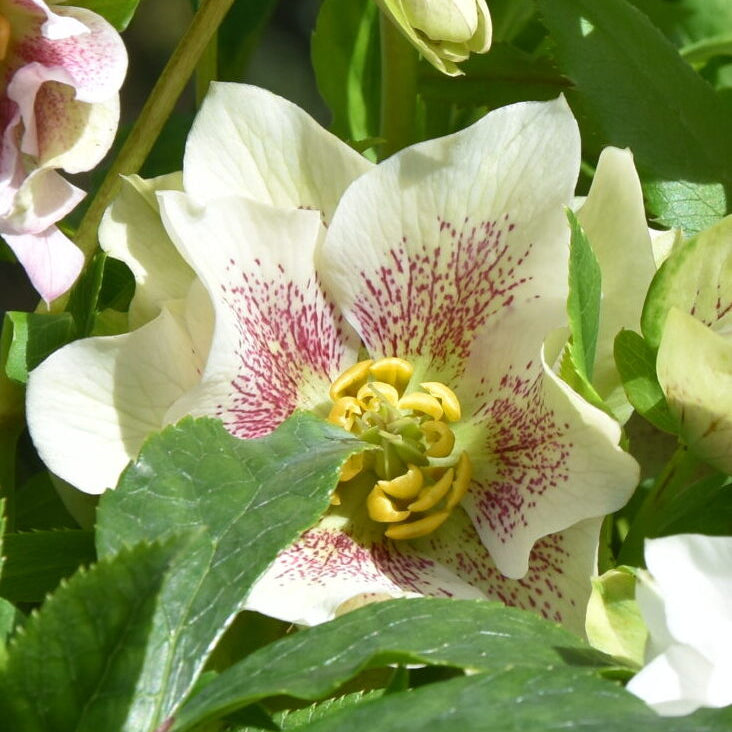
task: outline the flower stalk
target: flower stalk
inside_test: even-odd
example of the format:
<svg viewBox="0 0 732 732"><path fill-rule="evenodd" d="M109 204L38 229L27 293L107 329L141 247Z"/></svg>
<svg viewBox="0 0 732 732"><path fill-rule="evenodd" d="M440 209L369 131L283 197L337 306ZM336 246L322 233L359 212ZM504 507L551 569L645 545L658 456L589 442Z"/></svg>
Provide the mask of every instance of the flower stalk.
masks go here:
<svg viewBox="0 0 732 732"><path fill-rule="evenodd" d="M188 29L181 39L149 96L133 128L107 173L79 227L75 241L88 261L97 246L97 231L104 211L119 189L121 176L136 173L143 164L184 88L234 0L203 0Z"/></svg>

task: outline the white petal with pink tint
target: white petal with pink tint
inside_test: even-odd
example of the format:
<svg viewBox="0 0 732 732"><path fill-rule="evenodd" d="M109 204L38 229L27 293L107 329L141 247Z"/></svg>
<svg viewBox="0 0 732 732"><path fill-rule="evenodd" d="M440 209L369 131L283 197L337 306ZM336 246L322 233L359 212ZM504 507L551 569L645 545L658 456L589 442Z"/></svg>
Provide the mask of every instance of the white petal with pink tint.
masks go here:
<svg viewBox="0 0 732 732"><path fill-rule="evenodd" d="M241 437L254 437L270 432L298 407L314 408L326 401L331 380L357 359L358 340L320 285L313 268L313 251L323 229L318 212L278 209L240 197L214 200L201 208L183 193L160 193L161 211L169 235L209 291L215 310L216 324L208 362L200 385L177 403L167 418L172 421L187 413L220 416L229 430Z"/></svg>
<svg viewBox="0 0 732 732"><path fill-rule="evenodd" d="M586 402L557 377L540 354L539 358L523 363L501 364L501 347L522 327L519 311L507 321L503 337L494 339L498 380L486 380L482 406L468 418L474 468L473 483L462 503L500 571L509 577L520 578L527 572L531 549L541 537L561 531L585 519L601 517L622 507L629 498L637 484L639 469L636 461L619 447L620 429L615 421ZM552 335L550 351L566 336L560 332ZM530 331L530 320L526 320L525 333Z"/></svg>
<svg viewBox="0 0 732 732"><path fill-rule="evenodd" d="M268 91L253 86L215 82L211 86L189 135L184 162L184 180L186 192L203 201L217 196L240 195L277 206L320 209L328 222L344 190L354 179L372 167L371 163L324 129L296 105Z"/></svg>
<svg viewBox="0 0 732 732"><path fill-rule="evenodd" d="M420 360L432 377L457 381L479 331L490 321L536 297L561 297L566 293L567 225L563 207L570 202L579 169L580 147L577 125L563 98L550 103L524 103L496 110L462 132L405 149L355 181L344 194L316 262L325 283L363 339L372 356L393 355Z"/></svg>
<svg viewBox="0 0 732 732"><path fill-rule="evenodd" d="M28 383L27 408L29 430L39 454L51 471L84 492L96 494L116 485L119 473L137 453L147 435L163 427L165 414L172 403L195 384L200 376L201 365L183 323L180 305L171 304L171 309L165 309L158 318L137 330L120 336L87 339L76 341L57 351L31 372Z"/></svg>
<svg viewBox="0 0 732 732"><path fill-rule="evenodd" d="M80 273L84 260L83 254L60 230L53 226L45 231L33 234L22 234L16 235L4 234L4 239L26 271L31 282L43 299L48 303L69 289Z"/></svg>

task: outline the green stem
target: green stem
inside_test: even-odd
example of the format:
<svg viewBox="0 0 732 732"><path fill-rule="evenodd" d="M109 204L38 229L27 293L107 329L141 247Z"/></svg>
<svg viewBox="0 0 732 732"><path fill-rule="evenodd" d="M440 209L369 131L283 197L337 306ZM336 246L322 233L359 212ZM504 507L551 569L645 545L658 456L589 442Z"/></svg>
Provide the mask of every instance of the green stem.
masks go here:
<svg viewBox="0 0 732 732"><path fill-rule="evenodd" d="M104 211L119 190L121 175L129 175L139 170L154 144L180 95L192 74L200 58L232 4L234 0L204 0L155 85L135 124L103 181L81 222L76 237L76 242L88 261L97 246L97 231Z"/></svg>
<svg viewBox="0 0 732 732"><path fill-rule="evenodd" d="M656 480L633 520L618 557L619 564L643 565L643 543L645 538L654 536L658 519L662 517L664 507L686 487L699 466L698 460L685 446L680 445Z"/></svg>
<svg viewBox="0 0 732 732"><path fill-rule="evenodd" d="M195 88L196 108L200 107L205 97L211 82L218 78L218 43L217 34L214 35L205 48L200 58L196 68L195 77Z"/></svg>
<svg viewBox="0 0 732 732"><path fill-rule="evenodd" d="M385 158L414 142L416 137L417 66L418 56L416 52L392 22L382 12L380 20L381 60L381 87L380 136L385 140L380 150L380 158Z"/></svg>

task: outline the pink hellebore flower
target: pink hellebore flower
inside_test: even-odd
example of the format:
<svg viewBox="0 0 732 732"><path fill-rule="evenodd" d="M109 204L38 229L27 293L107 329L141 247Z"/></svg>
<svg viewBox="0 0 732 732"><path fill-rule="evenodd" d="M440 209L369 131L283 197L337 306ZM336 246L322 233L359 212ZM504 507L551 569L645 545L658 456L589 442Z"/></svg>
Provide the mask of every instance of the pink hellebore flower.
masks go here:
<svg viewBox="0 0 732 732"><path fill-rule="evenodd" d="M0 0L0 66L3 78L0 118L3 145L0 154L0 233L21 262L34 286L46 301L51 301L69 288L81 270L84 255L55 226L83 197L83 192L66 181L57 172L57 168L73 173L88 170L100 161L113 141L119 114L118 92L126 72L127 58L123 43L112 26L90 10L53 4L50 8L43 0Z"/></svg>
<svg viewBox="0 0 732 732"><path fill-rule="evenodd" d="M298 408L314 410L377 446L364 465L345 463L334 503L321 521L281 555L251 593L247 607L294 623L315 624L373 597L420 595L495 598L582 629L602 517L624 505L637 481L637 464L618 447L619 425L568 388L550 368L564 339L569 232L565 214L579 170L581 140L566 102L524 103L496 110L460 133L416 145L373 167L289 102L250 86L215 84L199 115L187 145L182 190L158 193L162 218L158 245L177 248L197 277L182 298L183 272L156 317L127 335L75 342L55 353L30 376L27 414L34 441L50 469L88 493L108 488L151 430L188 414L219 416L232 433L245 439L267 434ZM134 221L124 222L124 211L151 190L136 181L104 223L103 242L144 276L147 299L156 264L134 244ZM202 283L213 306L213 319L199 306Z"/></svg>

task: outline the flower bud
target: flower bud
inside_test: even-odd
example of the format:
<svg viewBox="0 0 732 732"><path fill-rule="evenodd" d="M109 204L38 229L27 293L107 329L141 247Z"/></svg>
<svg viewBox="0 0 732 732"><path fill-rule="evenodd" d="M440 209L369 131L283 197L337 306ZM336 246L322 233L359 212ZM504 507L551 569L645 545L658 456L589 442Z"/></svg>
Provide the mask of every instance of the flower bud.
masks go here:
<svg viewBox="0 0 732 732"><path fill-rule="evenodd" d="M436 0L428 2L424 0L376 0L384 13L395 22L404 35L433 66L447 75L456 76L462 73L456 64L467 59L471 52L485 53L491 45L492 29L491 20L485 0Z"/></svg>

